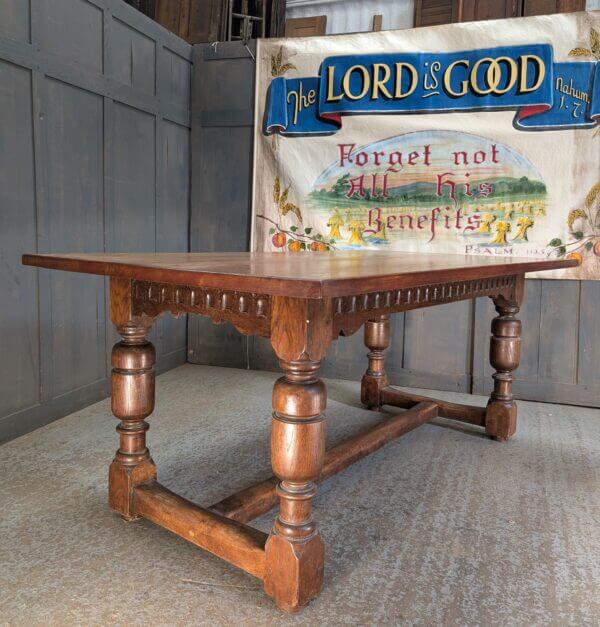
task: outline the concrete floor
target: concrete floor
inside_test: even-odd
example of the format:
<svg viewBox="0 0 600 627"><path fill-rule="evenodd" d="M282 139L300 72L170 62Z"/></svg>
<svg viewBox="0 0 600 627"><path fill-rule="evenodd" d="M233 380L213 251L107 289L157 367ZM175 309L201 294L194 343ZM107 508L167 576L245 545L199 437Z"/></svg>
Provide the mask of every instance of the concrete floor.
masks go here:
<svg viewBox="0 0 600 627"><path fill-rule="evenodd" d="M106 506L106 471L118 442L108 401L103 401L0 447L0 623L12 625L401 625L600 625L600 410L521 402L517 436L505 445L485 439L477 429L442 420L423 426L328 481L320 490L314 508L326 546L325 583L320 597L297 616L279 614L257 580L145 521L125 523ZM269 475L268 445L270 396L275 374L186 365L158 378L157 408L150 420L149 444L163 484L204 506ZM333 443L379 417L359 407L357 383L329 380L328 439ZM272 520L272 513L254 522L266 532ZM438 394L451 400L485 401L456 394Z"/></svg>

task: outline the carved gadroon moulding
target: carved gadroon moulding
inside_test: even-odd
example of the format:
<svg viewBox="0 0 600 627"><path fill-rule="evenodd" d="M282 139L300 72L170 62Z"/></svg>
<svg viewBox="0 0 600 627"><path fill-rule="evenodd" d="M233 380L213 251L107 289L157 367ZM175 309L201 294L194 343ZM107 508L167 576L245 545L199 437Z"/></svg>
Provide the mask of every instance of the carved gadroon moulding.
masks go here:
<svg viewBox="0 0 600 627"><path fill-rule="evenodd" d="M432 284L393 290L375 292L352 296L333 298L333 337L340 335L348 336L357 331L365 321L383 315L479 297L504 295L508 299L513 297L516 287L516 276L503 276L481 279L456 281L450 283Z"/></svg>
<svg viewBox="0 0 600 627"><path fill-rule="evenodd" d="M186 313L208 316L216 323L229 322L242 333L260 335L268 338L270 331L270 297L265 295L218 289L167 284L144 281L133 281L134 314L155 318L166 312L179 316Z"/></svg>

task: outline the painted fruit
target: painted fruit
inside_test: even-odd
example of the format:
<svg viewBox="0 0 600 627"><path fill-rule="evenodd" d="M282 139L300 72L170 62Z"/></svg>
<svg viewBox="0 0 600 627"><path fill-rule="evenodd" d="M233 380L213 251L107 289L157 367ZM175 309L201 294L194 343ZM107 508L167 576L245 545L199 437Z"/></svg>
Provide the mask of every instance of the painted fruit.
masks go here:
<svg viewBox="0 0 600 627"><path fill-rule="evenodd" d="M298 252L301 250L301 246L300 242L293 240L291 242L290 240L288 247L291 252Z"/></svg>
<svg viewBox="0 0 600 627"><path fill-rule="evenodd" d="M576 260L579 264L581 264L583 260L583 258L581 254L577 252L573 252L567 255L567 259L572 259Z"/></svg>
<svg viewBox="0 0 600 627"><path fill-rule="evenodd" d="M284 233L278 232L273 235L272 240L273 245L278 248L285 246L286 242L286 236Z"/></svg>
<svg viewBox="0 0 600 627"><path fill-rule="evenodd" d="M593 249L595 254L596 255L600 257L600 241L599 241L597 242L596 242Z"/></svg>
<svg viewBox="0 0 600 627"><path fill-rule="evenodd" d="M321 242L319 245L318 250L322 252L327 251L328 249L327 245L325 243Z"/></svg>
<svg viewBox="0 0 600 627"><path fill-rule="evenodd" d="M311 251L315 251L315 252L319 250L319 242L313 241L310 246Z"/></svg>

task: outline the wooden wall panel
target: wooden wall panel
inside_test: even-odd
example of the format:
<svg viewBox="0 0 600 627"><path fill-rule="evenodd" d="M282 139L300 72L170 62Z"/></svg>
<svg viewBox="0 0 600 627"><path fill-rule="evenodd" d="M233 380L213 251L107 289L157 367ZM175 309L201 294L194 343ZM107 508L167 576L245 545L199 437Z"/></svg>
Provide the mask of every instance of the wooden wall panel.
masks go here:
<svg viewBox="0 0 600 627"><path fill-rule="evenodd" d="M285 24L285 37L301 37L325 35L327 27L327 15L320 15L308 17L286 19Z"/></svg>
<svg viewBox="0 0 600 627"><path fill-rule="evenodd" d="M191 250L202 252L225 251L248 251L250 222L249 212L251 175L249 158L252 150L252 129L248 127L206 127L198 134L200 145L210 147L210 154L200 161L193 162L192 179L192 204L198 211L192 214L191 229ZM194 339L189 347L189 359L195 362L198 358L203 363L224 365L232 367L245 367L247 362L247 338L241 335L228 323L216 326L209 320L193 316L189 319L190 333ZM196 343L198 338L203 339L200 347ZM229 177L227 184L223 184L224 177ZM235 180L231 181L232 173L236 173ZM228 350L223 351L223 345L228 346Z"/></svg>
<svg viewBox="0 0 600 627"><path fill-rule="evenodd" d="M147 94L155 95L156 57L156 44L153 39L118 19L113 18L111 28L111 40L109 50L109 72L111 76L122 83Z"/></svg>
<svg viewBox="0 0 600 627"><path fill-rule="evenodd" d="M542 297L542 280L537 279L525 281L525 299L519 315L524 330L522 342L522 355L519 370L519 377L527 380L538 381L540 346L542 341L540 324ZM496 314L491 300L487 299L488 315L484 321L485 332L490 335L490 321ZM490 379L493 371L486 355L486 374Z"/></svg>
<svg viewBox="0 0 600 627"><path fill-rule="evenodd" d="M471 302L466 301L406 313L403 342L404 346L404 355L402 360L394 360L390 365L396 370L402 368L409 377L410 385L425 387L470 391L470 379L472 344L471 340L472 332L473 306Z"/></svg>
<svg viewBox="0 0 600 627"><path fill-rule="evenodd" d="M160 24L183 39L187 39L189 32L190 8L191 0L155 0L155 12L154 19ZM194 4L205 5L205 1Z"/></svg>
<svg viewBox="0 0 600 627"><path fill-rule="evenodd" d="M210 157L201 162L198 183L199 189L195 201L202 205L200 219L192 221L192 233L203 240L203 250L209 251L222 250L236 251L247 250L250 221L248 213L249 194L248 186L251 176L250 165L246 157L252 143L252 133L246 128L242 127L220 128L204 128L200 137L205 146L211 146Z"/></svg>
<svg viewBox="0 0 600 627"><path fill-rule="evenodd" d="M581 11L586 10L586 0L415 0L414 26L428 26L462 22L540 15L546 15L555 13ZM587 9L595 8L593 0L588 0Z"/></svg>
<svg viewBox="0 0 600 627"><path fill-rule="evenodd" d="M161 144L157 153L162 157L159 168L157 168L159 178L158 185L161 191L157 198L156 237L156 252L188 251L188 240L190 185L189 128L166 121L160 121L157 134ZM187 331L186 318L175 319L170 316L162 318L158 329L160 350L164 358L186 359L187 339Z"/></svg>
<svg viewBox="0 0 600 627"><path fill-rule="evenodd" d="M0 442L26 432L108 395L109 354L116 335L107 317L107 281L101 278L31 269L19 265L23 252L187 250L189 233L189 132L191 47L120 0L35 0L0 2L0 247L5 268L0 280L5 297L0 304L0 351L5 358L0 366ZM186 320L160 319L151 336L157 347L159 371L185 362Z"/></svg>
<svg viewBox="0 0 600 627"><path fill-rule="evenodd" d="M110 208L107 212L106 250L110 252L128 251L133 252L154 252L156 248L156 215L155 196L156 192L155 169L155 117L149 114L119 103L114 103L112 107L111 120L111 149L110 160L112 172ZM107 330L107 361L112 345L119 339L115 330L111 324ZM149 336L152 342L156 342L157 328L154 324Z"/></svg>
<svg viewBox="0 0 600 627"><path fill-rule="evenodd" d="M539 379L548 380L559 383L576 384L577 376L579 320L579 295L581 281L542 281L540 308L540 336L538 374Z"/></svg>
<svg viewBox="0 0 600 627"><path fill-rule="evenodd" d="M42 117L42 143L47 152L59 158L46 159L42 175L45 194L40 224L45 229L40 238L40 248L49 252L71 251L76 252L90 252L103 249L103 100L100 96L52 79L44 79L41 98ZM45 319L41 322L44 329L50 324L50 366L52 374L52 397L60 396L72 390L93 384L104 378L104 326L103 279L75 274L48 271L51 294L50 320Z"/></svg>
<svg viewBox="0 0 600 627"><path fill-rule="evenodd" d="M37 277L21 265L20 260L23 247L35 251L37 246L36 237L36 214L34 176L31 86L31 74L29 70L0 60L0 85L10 85L11 89L0 89L0 228L2 268L0 275L0 319L2 323L0 374L0 415L8 415L22 408L35 405L39 399L39 320L37 302Z"/></svg>
<svg viewBox="0 0 600 627"><path fill-rule="evenodd" d="M535 279L525 281L525 299L518 316L522 323L523 330L521 359L518 371L518 377L528 381L537 382L539 368L541 301L542 280ZM475 317L475 342L473 362L473 370L484 383L482 388L491 390L491 377L493 370L489 363L489 342L491 321L496 314L492 301L488 297L476 300Z"/></svg>
<svg viewBox="0 0 600 627"><path fill-rule="evenodd" d="M574 12L586 10L586 0L522 0L523 10L522 15L526 16L541 15L565 12ZM597 8L593 0L588 0L587 5L589 11Z"/></svg>
<svg viewBox="0 0 600 627"><path fill-rule="evenodd" d="M166 28L193 44L207 42L222 41L226 39L227 15L229 8L229 2L221 0L155 0L155 19ZM239 9L239 7L233 7L233 10Z"/></svg>
<svg viewBox="0 0 600 627"><path fill-rule="evenodd" d="M112 213L110 217L110 237L107 243L107 251L121 251L127 249L133 252L154 251L156 247L155 164L155 117L151 115L115 102L113 110L112 166L114 175Z"/></svg>
<svg viewBox="0 0 600 627"><path fill-rule="evenodd" d="M328 352L328 363L323 365L325 373L330 376L338 376L344 379L357 379L361 377L364 369L362 358L366 355L366 349L363 342L362 331L351 336L340 338L332 344ZM265 360L258 361L259 355L255 355L256 365L264 369L275 370L279 368L276 360L273 361L272 365ZM268 350L272 353L270 346Z"/></svg>
<svg viewBox="0 0 600 627"><path fill-rule="evenodd" d="M581 283L581 287L579 307L579 336L578 341L579 345L578 366L578 383L583 386L597 386L600 381L600 282L585 281Z"/></svg>
<svg viewBox="0 0 600 627"><path fill-rule="evenodd" d="M103 60L103 11L97 5L86 0L37 0L34 5L37 24L36 38L40 46L44 51L58 56L70 63L75 63L89 70L101 73Z"/></svg>
<svg viewBox="0 0 600 627"><path fill-rule="evenodd" d="M163 53L160 58L160 65L158 89L158 95L162 99L180 103L190 103L191 74L191 66L188 60L182 57L178 54L166 48L163 48Z"/></svg>
<svg viewBox="0 0 600 627"><path fill-rule="evenodd" d="M227 36L227 23L228 3L221 0L204 0L201 2L196 2L190 3L189 16L189 22L187 26L187 33L186 40L193 44L207 42L224 41ZM164 3L167 0L159 0Z"/></svg>
<svg viewBox="0 0 600 627"><path fill-rule="evenodd" d="M254 101L254 69L252 60L243 45L236 43L218 44L217 48L193 47L203 52L196 53L194 58L199 60L194 62L195 77L193 84L199 109L193 109L193 114L198 116L201 127L217 126L223 128L235 126L253 126L253 106L248 105ZM216 124L214 115L221 115L220 123ZM235 116L230 115L232 111L240 112ZM224 111L230 114L227 118L223 115ZM240 118L241 112L245 112L244 117Z"/></svg>
<svg viewBox="0 0 600 627"><path fill-rule="evenodd" d="M215 50L212 46L194 46L194 73L192 99L192 177L190 239L190 250L200 252L248 250L250 226L253 134L253 117L252 112L254 77L254 61L240 42L220 43ZM195 363L242 367L248 366L249 341L228 324L216 326L209 320L194 316L189 319L188 348L188 359Z"/></svg>
<svg viewBox="0 0 600 627"><path fill-rule="evenodd" d="M523 0L523 15L526 16L545 15L558 12L558 4L557 0Z"/></svg>
<svg viewBox="0 0 600 627"><path fill-rule="evenodd" d="M414 27L428 26L452 23L456 21L458 4L457 0L415 0L414 11Z"/></svg>
<svg viewBox="0 0 600 627"><path fill-rule="evenodd" d="M515 393L517 398L600 407L600 369L597 364L600 353L600 325L597 314L600 298L600 283L589 281L526 280L525 302L518 316L523 324L523 340L521 364L515 374ZM491 368L488 362L487 354L489 343L489 323L494 313L488 300L477 301L475 329L473 375L473 389L475 393L487 394L491 389Z"/></svg>
<svg viewBox="0 0 600 627"><path fill-rule="evenodd" d="M458 2L458 12L457 21L462 22L507 18L519 16L522 12L522 0L462 0Z"/></svg>
<svg viewBox="0 0 600 627"><path fill-rule="evenodd" d="M0 20L0 35L6 36L19 41L26 42L30 42L30 4L29 0L3 0L2 15L2 20Z"/></svg>

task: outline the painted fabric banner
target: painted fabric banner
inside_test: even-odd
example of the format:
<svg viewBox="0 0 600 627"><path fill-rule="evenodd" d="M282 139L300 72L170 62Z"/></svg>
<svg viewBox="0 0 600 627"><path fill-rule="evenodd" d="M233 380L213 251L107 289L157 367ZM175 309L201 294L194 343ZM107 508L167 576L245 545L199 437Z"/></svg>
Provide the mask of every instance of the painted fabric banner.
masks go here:
<svg viewBox="0 0 600 627"><path fill-rule="evenodd" d="M313 38L258 40L252 250L283 250L303 253L331 250L389 250L539 257L571 255L582 261L580 267L543 274L547 278L600 279L600 11L452 25L441 27Z"/></svg>

